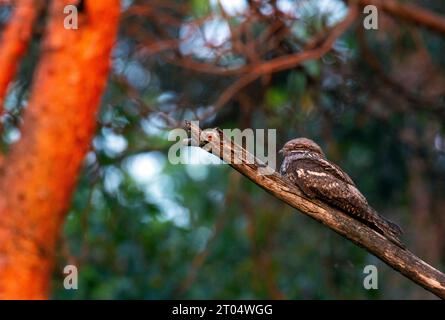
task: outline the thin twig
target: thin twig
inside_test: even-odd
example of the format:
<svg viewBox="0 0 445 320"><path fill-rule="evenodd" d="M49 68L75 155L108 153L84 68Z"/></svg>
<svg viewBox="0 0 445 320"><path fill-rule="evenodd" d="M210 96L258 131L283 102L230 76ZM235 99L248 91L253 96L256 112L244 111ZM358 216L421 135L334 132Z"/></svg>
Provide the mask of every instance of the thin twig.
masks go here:
<svg viewBox="0 0 445 320"><path fill-rule="evenodd" d="M342 35L355 20L358 14L358 9L356 5L351 5L348 14L345 19L332 28L326 39L320 46L294 54L283 56L270 61L261 63L253 67L249 71L230 86L222 93L214 104L212 108L200 116L198 120L202 121L215 114L227 103L242 89L253 82L261 76L293 68L304 62L320 58L329 52L337 39Z"/></svg>
<svg viewBox="0 0 445 320"><path fill-rule="evenodd" d="M430 29L440 33L445 33L445 17L428 10L416 5L412 4L404 3L394 0L355 0L362 5L374 5L391 15L405 20L409 22L424 26Z"/></svg>

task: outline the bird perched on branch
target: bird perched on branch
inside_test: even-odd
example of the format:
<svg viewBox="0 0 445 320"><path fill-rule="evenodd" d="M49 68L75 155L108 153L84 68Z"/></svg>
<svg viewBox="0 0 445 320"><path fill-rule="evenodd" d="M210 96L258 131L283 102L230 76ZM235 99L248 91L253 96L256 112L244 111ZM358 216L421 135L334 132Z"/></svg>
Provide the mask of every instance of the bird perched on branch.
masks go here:
<svg viewBox="0 0 445 320"><path fill-rule="evenodd" d="M339 167L333 163L327 160L321 148L312 140L305 138L299 138L288 141L280 151L285 156L280 170L281 174L301 189L304 194L309 198L322 200L324 202L343 211L352 217L367 225L394 243L403 248L405 247L401 242L399 238L402 233L401 228L397 225L378 214L368 203L366 199L358 189L350 177Z"/></svg>

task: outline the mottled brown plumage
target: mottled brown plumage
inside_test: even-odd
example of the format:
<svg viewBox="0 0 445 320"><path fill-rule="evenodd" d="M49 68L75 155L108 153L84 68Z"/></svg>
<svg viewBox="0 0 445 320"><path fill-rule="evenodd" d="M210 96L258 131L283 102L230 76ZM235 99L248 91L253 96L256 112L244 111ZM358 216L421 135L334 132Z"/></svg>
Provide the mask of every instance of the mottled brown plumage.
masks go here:
<svg viewBox="0 0 445 320"><path fill-rule="evenodd" d="M398 238L402 233L400 227L378 214L368 203L366 199L357 188L351 178L338 166L327 160L321 148L312 140L305 138L297 138L286 143L280 152L285 156L280 170L281 174L302 190L305 195L311 198L319 199L341 210L377 231L396 244L403 248L404 246Z"/></svg>

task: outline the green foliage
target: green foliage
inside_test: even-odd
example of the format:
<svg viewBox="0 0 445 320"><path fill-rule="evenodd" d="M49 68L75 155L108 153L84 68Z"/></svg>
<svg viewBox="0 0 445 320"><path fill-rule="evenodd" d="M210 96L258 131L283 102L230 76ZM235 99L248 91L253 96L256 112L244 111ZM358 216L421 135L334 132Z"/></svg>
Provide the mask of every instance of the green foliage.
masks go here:
<svg viewBox="0 0 445 320"><path fill-rule="evenodd" d="M272 87L267 90L265 98L267 104L273 108L278 108L282 106L289 100L287 92L283 88L277 87Z"/></svg>
<svg viewBox="0 0 445 320"><path fill-rule="evenodd" d="M210 7L209 0L192 0L192 9L195 16L200 17L206 16L210 11Z"/></svg>

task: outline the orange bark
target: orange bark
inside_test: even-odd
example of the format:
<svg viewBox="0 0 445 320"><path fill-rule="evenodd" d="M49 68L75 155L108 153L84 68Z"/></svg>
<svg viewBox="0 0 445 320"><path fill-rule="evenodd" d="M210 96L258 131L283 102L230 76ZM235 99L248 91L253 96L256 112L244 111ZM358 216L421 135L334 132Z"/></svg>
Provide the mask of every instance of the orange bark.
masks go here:
<svg viewBox="0 0 445 320"><path fill-rule="evenodd" d="M0 64L1 68L0 77L0 116L3 112L3 108L4 100L8 86L12 80L18 67L20 60L25 53L32 35L33 26L37 18L39 12L39 8L41 4L42 0L18 0L12 16L6 28L3 32L0 42Z"/></svg>
<svg viewBox="0 0 445 320"><path fill-rule="evenodd" d="M0 178L0 298L37 299L48 297L56 243L84 156L87 152L95 130L96 115L109 70L110 53L115 40L120 9L118 0L85 0L85 11L79 14L79 30L64 30L64 20L63 7L73 1L63 0L53 0L51 5L48 24L42 48L42 54L35 76L29 104L25 112L22 137L5 158Z"/></svg>

